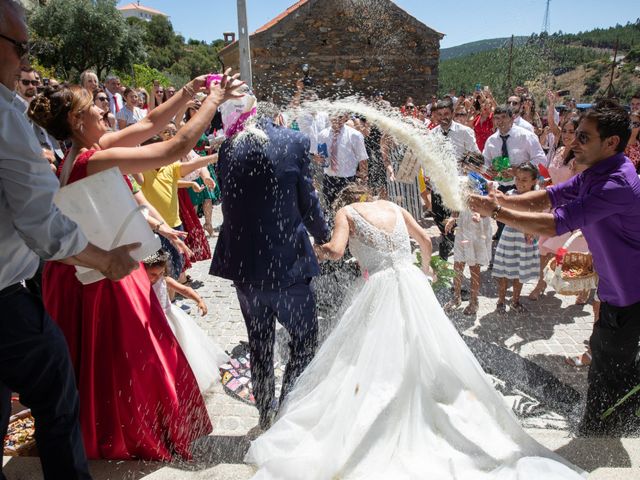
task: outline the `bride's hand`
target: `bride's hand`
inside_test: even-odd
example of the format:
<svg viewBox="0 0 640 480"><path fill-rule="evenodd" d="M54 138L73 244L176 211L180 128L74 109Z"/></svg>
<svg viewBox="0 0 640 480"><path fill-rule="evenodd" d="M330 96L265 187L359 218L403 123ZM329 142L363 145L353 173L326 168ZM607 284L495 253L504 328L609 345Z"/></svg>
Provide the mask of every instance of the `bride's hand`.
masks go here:
<svg viewBox="0 0 640 480"><path fill-rule="evenodd" d="M437 276L435 272L430 265L428 265L422 267L422 271L423 271L430 281L431 284L437 282Z"/></svg>

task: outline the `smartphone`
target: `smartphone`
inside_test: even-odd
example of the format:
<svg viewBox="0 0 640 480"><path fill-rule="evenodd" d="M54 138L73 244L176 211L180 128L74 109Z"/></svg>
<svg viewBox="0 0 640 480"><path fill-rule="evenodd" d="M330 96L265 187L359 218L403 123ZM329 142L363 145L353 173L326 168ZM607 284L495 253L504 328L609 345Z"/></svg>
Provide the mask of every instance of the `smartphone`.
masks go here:
<svg viewBox="0 0 640 480"><path fill-rule="evenodd" d="M562 97L570 95L570 90L566 89L556 92L559 97Z"/></svg>

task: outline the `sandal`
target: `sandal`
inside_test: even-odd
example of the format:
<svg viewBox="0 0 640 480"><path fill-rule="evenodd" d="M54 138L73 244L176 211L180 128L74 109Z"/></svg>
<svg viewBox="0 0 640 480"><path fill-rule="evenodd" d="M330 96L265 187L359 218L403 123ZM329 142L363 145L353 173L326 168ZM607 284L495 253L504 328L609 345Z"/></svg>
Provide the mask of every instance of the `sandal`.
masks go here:
<svg viewBox="0 0 640 480"><path fill-rule="evenodd" d="M589 297L589 291L584 291L579 293L576 297L575 305L583 305L587 304Z"/></svg>
<svg viewBox="0 0 640 480"><path fill-rule="evenodd" d="M206 222L203 226L203 228L208 235L209 237L213 237L215 232L214 228L211 224L207 223Z"/></svg>
<svg viewBox="0 0 640 480"><path fill-rule="evenodd" d="M184 281L179 281L179 283L183 285L187 285L191 284L193 280L191 276L187 274Z"/></svg>
<svg viewBox="0 0 640 480"><path fill-rule="evenodd" d="M443 308L446 312L450 312L456 309L461 306L461 299L455 299L446 303Z"/></svg>
<svg viewBox="0 0 640 480"><path fill-rule="evenodd" d="M505 303L499 302L496 306L495 312L498 314L506 314L507 312Z"/></svg>
<svg viewBox="0 0 640 480"><path fill-rule="evenodd" d="M518 301L516 302L512 302L511 305L511 310L513 310L517 313L523 313L527 312L527 309Z"/></svg>
<svg viewBox="0 0 640 480"><path fill-rule="evenodd" d="M584 353L578 356L574 357L565 357L565 363L569 365L574 367L578 367L589 366L591 363L592 357L590 351L585 351Z"/></svg>
<svg viewBox="0 0 640 480"><path fill-rule="evenodd" d="M537 301L544 293L546 289L546 282L542 282L542 284L538 284L531 292L528 297L529 300L533 301Z"/></svg>
<svg viewBox="0 0 640 480"><path fill-rule="evenodd" d="M478 309L478 303L476 302L470 302L467 306L463 311L464 316L465 315L474 315L477 313Z"/></svg>

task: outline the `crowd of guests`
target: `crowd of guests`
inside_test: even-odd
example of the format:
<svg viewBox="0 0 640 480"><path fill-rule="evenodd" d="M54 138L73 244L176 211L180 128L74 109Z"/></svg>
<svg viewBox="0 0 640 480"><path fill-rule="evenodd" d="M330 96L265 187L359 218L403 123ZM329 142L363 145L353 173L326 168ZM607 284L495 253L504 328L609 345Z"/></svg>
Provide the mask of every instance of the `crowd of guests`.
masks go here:
<svg viewBox="0 0 640 480"><path fill-rule="evenodd" d="M315 101L316 95L306 89L303 82L298 82L297 90L284 123L309 135L316 164L316 185L328 207L340 190L351 183L367 184L375 195L393 200L409 210L418 219L431 216L440 230L439 255L446 260L453 254L456 276L453 288L453 299L444 306L451 312L461 306L463 297L469 295L469 302L463 310L463 315L477 314L482 266L490 271L498 286L496 313L505 314L509 311L520 314L528 311L520 296L524 282L534 282L535 286L527 297L531 301L537 301L548 289L543 269L571 236L571 232L555 237L541 237L525 234L503 224L469 211L452 212L445 208L439 194L430 185L428 174L412 164L404 149L360 115L346 113L330 115L312 108L297 110L301 103ZM575 98L563 100L556 92L548 91L544 104L539 104L525 87L518 87L499 105L488 87L477 88L473 94L456 96L454 91L439 99L434 94L427 105L416 105L410 96L399 108L400 114L436 134L445 136L451 143L460 166L460 175L479 174L486 190L492 188L509 195L516 195L565 182L577 174L581 168L575 165L571 146L575 140L580 115ZM640 169L640 124L640 91L630 99L631 136L624 152L636 169ZM589 253L584 237L577 236L569 246L568 251ZM569 364L577 366L589 365L590 353L588 349L584 354L566 359ZM391 107L378 92L369 102L387 111ZM462 287L462 271L469 266L471 276L470 293ZM591 290L585 289L576 295L576 304L586 304L591 297ZM596 319L599 308L598 297L594 294L593 303ZM510 303L505 300L508 285L513 287Z"/></svg>
<svg viewBox="0 0 640 480"><path fill-rule="evenodd" d="M190 307L173 302L175 294L195 301L204 315L208 307L191 287L188 269L193 262L212 258L207 236L217 235L210 218L219 193L214 167L217 157L209 141L222 126L216 116L219 104L238 95L236 81L225 76L223 81L206 88L203 76L178 89L156 86L152 100L142 88L122 87L118 78L110 75L101 83L93 71L82 72L80 85L47 81L45 86L38 72L23 64L15 88L15 98L23 104L24 119L40 142L41 153L64 186L115 166L119 168L136 201L148 209L147 221L154 232L159 235L164 249L136 270L114 282L111 277L88 285L80 284L73 265L56 262L41 263L37 292L41 295L45 307L65 336L78 390L80 426L85 452L89 458L171 460L174 456L191 457L191 442L212 430L201 392L209 388L218 376L218 367L227 357L183 311ZM83 448L76 444L72 447L80 454ZM197 214L206 217L204 227ZM71 408L78 403L67 398ZM46 432L39 422L39 431Z"/></svg>
<svg viewBox="0 0 640 480"><path fill-rule="evenodd" d="M148 223L162 240L164 250L138 270L113 275L89 285L81 285L70 262L57 262L66 255L42 255L49 259L42 271L42 297L46 310L60 327L67 343L79 393L80 423L85 450L90 458L171 460L176 454L189 459L193 440L213 430L201 394L208 380L195 374L176 334L179 319L171 323L171 299L176 292L196 301L202 312L207 307L189 286L189 262L211 258L207 235L215 236L211 215L219 196L215 166L222 124L217 110L224 102L240 96L235 80L226 76L207 87L202 76L177 89L155 83L150 93L139 87L122 85L117 77L110 75L101 82L93 71L82 72L80 86L43 79L34 69L22 64L13 97L3 77L2 96L20 101L25 115L18 123L27 125L63 186L117 166L137 202L149 208ZM438 254L447 260L452 253L457 276L448 310L460 307L463 294L461 273L466 265L471 271L471 296L463 314L477 314L481 267L492 268L499 289L496 311L507 313L506 290L512 285L511 312L526 311L520 297L523 282L538 280L530 299L538 299L546 287L540 268L565 237L538 238L512 227L498 224L495 235L490 218L470 211L452 212L446 209L438 192L430 186L429 173L421 170L405 147L360 116L327 113L301 107L304 101L314 100L316 94L299 82L291 104L273 117L280 124L308 134L314 169L313 176L328 213L340 191L352 183L367 184L376 195L398 202L420 219L426 208L442 232ZM451 142L463 174L479 173L488 191L497 190L509 196L525 195L546 185L560 183L580 172L573 163L571 146L575 141L578 112L570 105L562 109L554 108L559 98L549 91L544 115L527 89L519 88L500 105L488 89L480 89L468 97L452 93L418 108L410 98L397 111ZM631 137L625 152L637 169L640 159L640 94L631 99ZM389 105L379 93L371 102L387 109ZM12 20L25 38L24 21L17 16ZM10 61L23 63L17 47ZM77 417L77 398L70 394L75 408L70 417ZM589 291L579 301L586 302ZM204 215L204 226L197 215Z"/></svg>

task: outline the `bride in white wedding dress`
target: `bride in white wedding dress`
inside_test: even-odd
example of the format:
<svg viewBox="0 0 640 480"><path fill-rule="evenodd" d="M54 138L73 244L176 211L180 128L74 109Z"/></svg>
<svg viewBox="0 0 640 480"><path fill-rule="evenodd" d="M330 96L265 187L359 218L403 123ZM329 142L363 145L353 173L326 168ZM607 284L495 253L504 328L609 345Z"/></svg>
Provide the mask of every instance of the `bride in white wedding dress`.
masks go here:
<svg viewBox="0 0 640 480"><path fill-rule="evenodd" d="M387 480L448 479L475 480L532 480L583 479L584 472L538 443L525 433L443 311L424 273L412 264L409 234L420 244L423 260L431 257L431 240L409 213L386 201L351 204L337 212L332 242L317 248L321 257L336 259L342 256L347 245L360 264L363 275L348 308L284 402L274 425L251 445L245 460L259 467L254 480L321 480L346 479Z"/></svg>

